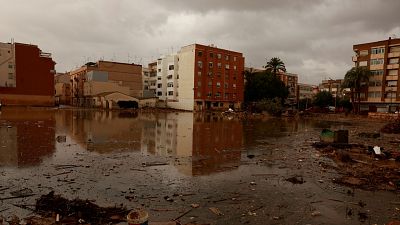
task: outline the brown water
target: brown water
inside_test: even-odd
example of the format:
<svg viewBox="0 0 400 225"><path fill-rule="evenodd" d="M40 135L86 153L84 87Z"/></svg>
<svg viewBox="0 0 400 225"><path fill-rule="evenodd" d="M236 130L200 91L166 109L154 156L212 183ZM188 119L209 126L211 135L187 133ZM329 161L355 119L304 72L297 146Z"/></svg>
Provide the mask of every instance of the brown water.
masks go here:
<svg viewBox="0 0 400 225"><path fill-rule="evenodd" d="M369 192L342 187L332 183L332 179L340 175L333 170L325 171L320 168L321 162L333 164L330 160L319 156L310 144L318 139L318 135L322 128L371 129L382 124L367 125L361 121L330 121L314 119L276 119L243 121L233 118L222 117L219 113L209 114L177 113L146 113L111 111L3 108L0 115L0 198L10 197L13 191L28 189L34 196L0 201L0 215L10 216L14 214L23 217L31 212L14 205L33 205L36 199L52 190L68 198L78 198L94 200L99 205L108 206L121 204L130 208L141 206L149 210L152 220L169 220L177 217L194 203L200 204L200 208L194 210L180 220L219 224L383 224L393 218L399 218L398 210L393 203L399 199L395 192ZM306 183L295 185L285 180L294 176L302 177ZM219 217L209 211L208 207L217 207L225 214ZM357 206L360 200L368 205L364 207ZM367 219L360 218L358 213L366 213ZM174 202L164 200L168 195ZM316 211L321 213L313 217Z"/></svg>

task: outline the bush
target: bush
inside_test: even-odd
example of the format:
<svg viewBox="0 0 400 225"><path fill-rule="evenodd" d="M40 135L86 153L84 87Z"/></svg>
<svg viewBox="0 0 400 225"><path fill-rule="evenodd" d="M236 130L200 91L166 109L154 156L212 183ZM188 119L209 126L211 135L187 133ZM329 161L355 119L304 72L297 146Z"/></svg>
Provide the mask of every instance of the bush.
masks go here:
<svg viewBox="0 0 400 225"><path fill-rule="evenodd" d="M256 107L256 111L260 112L265 111L274 116L280 116L283 110L283 108L282 99L275 97L277 98L271 99L264 99L257 103L255 109Z"/></svg>

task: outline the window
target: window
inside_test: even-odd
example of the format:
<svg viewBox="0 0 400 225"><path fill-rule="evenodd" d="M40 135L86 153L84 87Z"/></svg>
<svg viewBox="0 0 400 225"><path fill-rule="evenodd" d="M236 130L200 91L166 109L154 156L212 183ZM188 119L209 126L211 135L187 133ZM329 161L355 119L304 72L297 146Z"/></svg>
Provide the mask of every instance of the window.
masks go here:
<svg viewBox="0 0 400 225"><path fill-rule="evenodd" d="M387 81L387 85L385 86L392 87L396 87L397 85L397 81Z"/></svg>
<svg viewBox="0 0 400 225"><path fill-rule="evenodd" d="M381 93L379 92L368 92L368 98L381 98Z"/></svg>
<svg viewBox="0 0 400 225"><path fill-rule="evenodd" d="M219 62L218 61L217 66L219 69L222 68L222 64Z"/></svg>
<svg viewBox="0 0 400 225"><path fill-rule="evenodd" d="M202 61L198 61L198 67L201 68L202 68L203 64Z"/></svg>
<svg viewBox="0 0 400 225"><path fill-rule="evenodd" d="M161 77L158 77L157 80L161 80Z"/></svg>
<svg viewBox="0 0 400 225"><path fill-rule="evenodd" d="M212 96L212 92L208 92L207 95L208 99L209 98Z"/></svg>
<svg viewBox="0 0 400 225"><path fill-rule="evenodd" d="M223 58L222 57L222 56L219 52L217 55L218 60L219 59Z"/></svg>
<svg viewBox="0 0 400 225"><path fill-rule="evenodd" d="M173 78L173 74L172 76L171 74L167 76L167 79L172 79Z"/></svg>
<svg viewBox="0 0 400 225"><path fill-rule="evenodd" d="M229 97L229 93L225 93L224 96L225 99L228 99Z"/></svg>
<svg viewBox="0 0 400 225"><path fill-rule="evenodd" d="M370 73L372 76L379 75L383 75L383 70L371 70Z"/></svg>
<svg viewBox="0 0 400 225"><path fill-rule="evenodd" d="M233 93L232 96L232 98L236 99L236 93Z"/></svg>
<svg viewBox="0 0 400 225"><path fill-rule="evenodd" d="M213 68L213 62L209 62L209 68Z"/></svg>
<svg viewBox="0 0 400 225"><path fill-rule="evenodd" d="M399 52L400 52L400 46L392 46L394 47L390 47L390 53Z"/></svg>
<svg viewBox="0 0 400 225"><path fill-rule="evenodd" d="M213 52L210 52L209 54L210 58L213 58L214 55Z"/></svg>
<svg viewBox="0 0 400 225"><path fill-rule="evenodd" d="M230 76L229 78L229 73L227 73L229 72L225 73L225 80L229 80Z"/></svg>
<svg viewBox="0 0 400 225"><path fill-rule="evenodd" d="M197 97L201 97L201 92L197 92Z"/></svg>
<svg viewBox="0 0 400 225"><path fill-rule="evenodd" d="M384 63L384 61L381 57L380 59L371 59L371 65L379 65Z"/></svg>
<svg viewBox="0 0 400 225"><path fill-rule="evenodd" d="M176 79L179 79L179 74L177 74Z"/></svg>
<svg viewBox="0 0 400 225"><path fill-rule="evenodd" d="M391 76L397 76L398 74L398 70L388 70L388 75Z"/></svg>
<svg viewBox="0 0 400 225"><path fill-rule="evenodd" d="M221 93L219 92L218 91L215 95L216 98L220 98L221 97Z"/></svg>
<svg viewBox="0 0 400 225"><path fill-rule="evenodd" d="M158 72L161 72L161 69L158 69Z"/></svg>
<svg viewBox="0 0 400 225"><path fill-rule="evenodd" d="M216 84L217 88L220 88L221 84L222 83L218 82Z"/></svg>
<svg viewBox="0 0 400 225"><path fill-rule="evenodd" d="M169 65L169 70L174 70L174 65Z"/></svg>
<svg viewBox="0 0 400 225"><path fill-rule="evenodd" d="M157 87L160 88L162 87L162 84L157 84Z"/></svg>
<svg viewBox="0 0 400 225"><path fill-rule="evenodd" d="M237 62L235 61L237 61L237 57L235 55L233 58L233 61Z"/></svg>
<svg viewBox="0 0 400 225"><path fill-rule="evenodd" d="M234 70L237 70L237 66L235 64L233 67Z"/></svg>
<svg viewBox="0 0 400 225"><path fill-rule="evenodd" d="M398 64L399 62L399 58L391 58L393 59L389 59L389 64Z"/></svg>
<svg viewBox="0 0 400 225"><path fill-rule="evenodd" d="M381 81L369 81L369 86L372 87L377 86L381 86L382 85Z"/></svg>
<svg viewBox="0 0 400 225"><path fill-rule="evenodd" d="M235 90L236 87L236 84L232 84L232 86Z"/></svg>
<svg viewBox="0 0 400 225"><path fill-rule="evenodd" d="M367 66L367 61L360 61L359 64L359 66Z"/></svg>
<svg viewBox="0 0 400 225"><path fill-rule="evenodd" d="M198 54L197 54L200 58L203 54L203 52L202 51L198 51Z"/></svg>
<svg viewBox="0 0 400 225"><path fill-rule="evenodd" d="M212 85L212 81L209 81L208 84L209 87L213 86Z"/></svg>
<svg viewBox="0 0 400 225"><path fill-rule="evenodd" d="M368 54L368 50L361 50L360 52L360 56L367 56Z"/></svg>
<svg viewBox="0 0 400 225"><path fill-rule="evenodd" d="M385 52L385 48L381 47L379 48L372 48L371 50L371 54L381 54Z"/></svg>
<svg viewBox="0 0 400 225"><path fill-rule="evenodd" d="M217 72L217 77L221 77L221 72Z"/></svg>
<svg viewBox="0 0 400 225"><path fill-rule="evenodd" d="M228 55L226 55L225 58L226 61L229 61L230 56Z"/></svg>
<svg viewBox="0 0 400 225"><path fill-rule="evenodd" d="M213 76L213 72L211 71L209 71L208 74L209 77L212 77Z"/></svg>
<svg viewBox="0 0 400 225"><path fill-rule="evenodd" d="M386 98L395 98L396 97L396 93L394 92L387 92L386 94Z"/></svg>
<svg viewBox="0 0 400 225"><path fill-rule="evenodd" d="M201 73L203 72L199 71L197 72L198 76L201 76L203 74Z"/></svg>
<svg viewBox="0 0 400 225"><path fill-rule="evenodd" d="M14 67L12 66L14 65L10 64L9 63L8 68L12 69Z"/></svg>
<svg viewBox="0 0 400 225"><path fill-rule="evenodd" d="M227 83L224 84L225 89L229 88L229 84Z"/></svg>
<svg viewBox="0 0 400 225"><path fill-rule="evenodd" d="M174 95L173 94L173 91L169 91L168 94L170 96Z"/></svg>
<svg viewBox="0 0 400 225"><path fill-rule="evenodd" d="M229 69L230 68L228 63L227 65L226 63L225 68L225 69Z"/></svg>
<svg viewBox="0 0 400 225"><path fill-rule="evenodd" d="M158 93L157 91L157 96L162 96L162 92L160 90Z"/></svg>
<svg viewBox="0 0 400 225"><path fill-rule="evenodd" d="M12 73L8 73L8 79L14 79L14 74Z"/></svg>
<svg viewBox="0 0 400 225"><path fill-rule="evenodd" d="M201 81L198 81L197 86L200 87L201 87Z"/></svg>
<svg viewBox="0 0 400 225"><path fill-rule="evenodd" d="M173 87L173 82L169 82L168 84L167 82L167 87Z"/></svg>

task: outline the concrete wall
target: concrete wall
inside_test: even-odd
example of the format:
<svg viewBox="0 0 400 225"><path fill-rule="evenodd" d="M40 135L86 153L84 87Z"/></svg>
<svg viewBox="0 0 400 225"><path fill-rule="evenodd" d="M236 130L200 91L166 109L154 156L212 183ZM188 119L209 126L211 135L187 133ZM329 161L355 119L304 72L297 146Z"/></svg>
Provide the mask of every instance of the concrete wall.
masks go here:
<svg viewBox="0 0 400 225"><path fill-rule="evenodd" d="M125 86L119 85L118 83L104 82L91 81L89 82L85 82L84 85L84 95L87 96L92 96L97 95L101 93L108 92L118 92L122 93L126 95L130 95L130 88Z"/></svg>

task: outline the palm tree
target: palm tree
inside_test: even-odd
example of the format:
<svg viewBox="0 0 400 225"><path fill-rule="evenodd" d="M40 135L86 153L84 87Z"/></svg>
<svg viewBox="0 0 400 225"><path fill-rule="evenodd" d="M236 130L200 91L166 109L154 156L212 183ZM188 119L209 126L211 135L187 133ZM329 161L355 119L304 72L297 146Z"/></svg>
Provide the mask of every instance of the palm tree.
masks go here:
<svg viewBox="0 0 400 225"><path fill-rule="evenodd" d="M272 70L274 75L276 76L277 72L280 71L286 72L285 64L277 57L273 57L268 61L266 66L264 67L267 69L268 69Z"/></svg>
<svg viewBox="0 0 400 225"><path fill-rule="evenodd" d="M357 109L357 113L359 112L360 100L360 96L361 84L364 82L368 83L370 74L370 71L366 68L368 67L354 67L348 71L347 72L344 79L343 86L351 89L351 98L353 105L353 110ZM354 93L358 94L356 95L358 106L354 108L354 102L355 96L354 98Z"/></svg>

